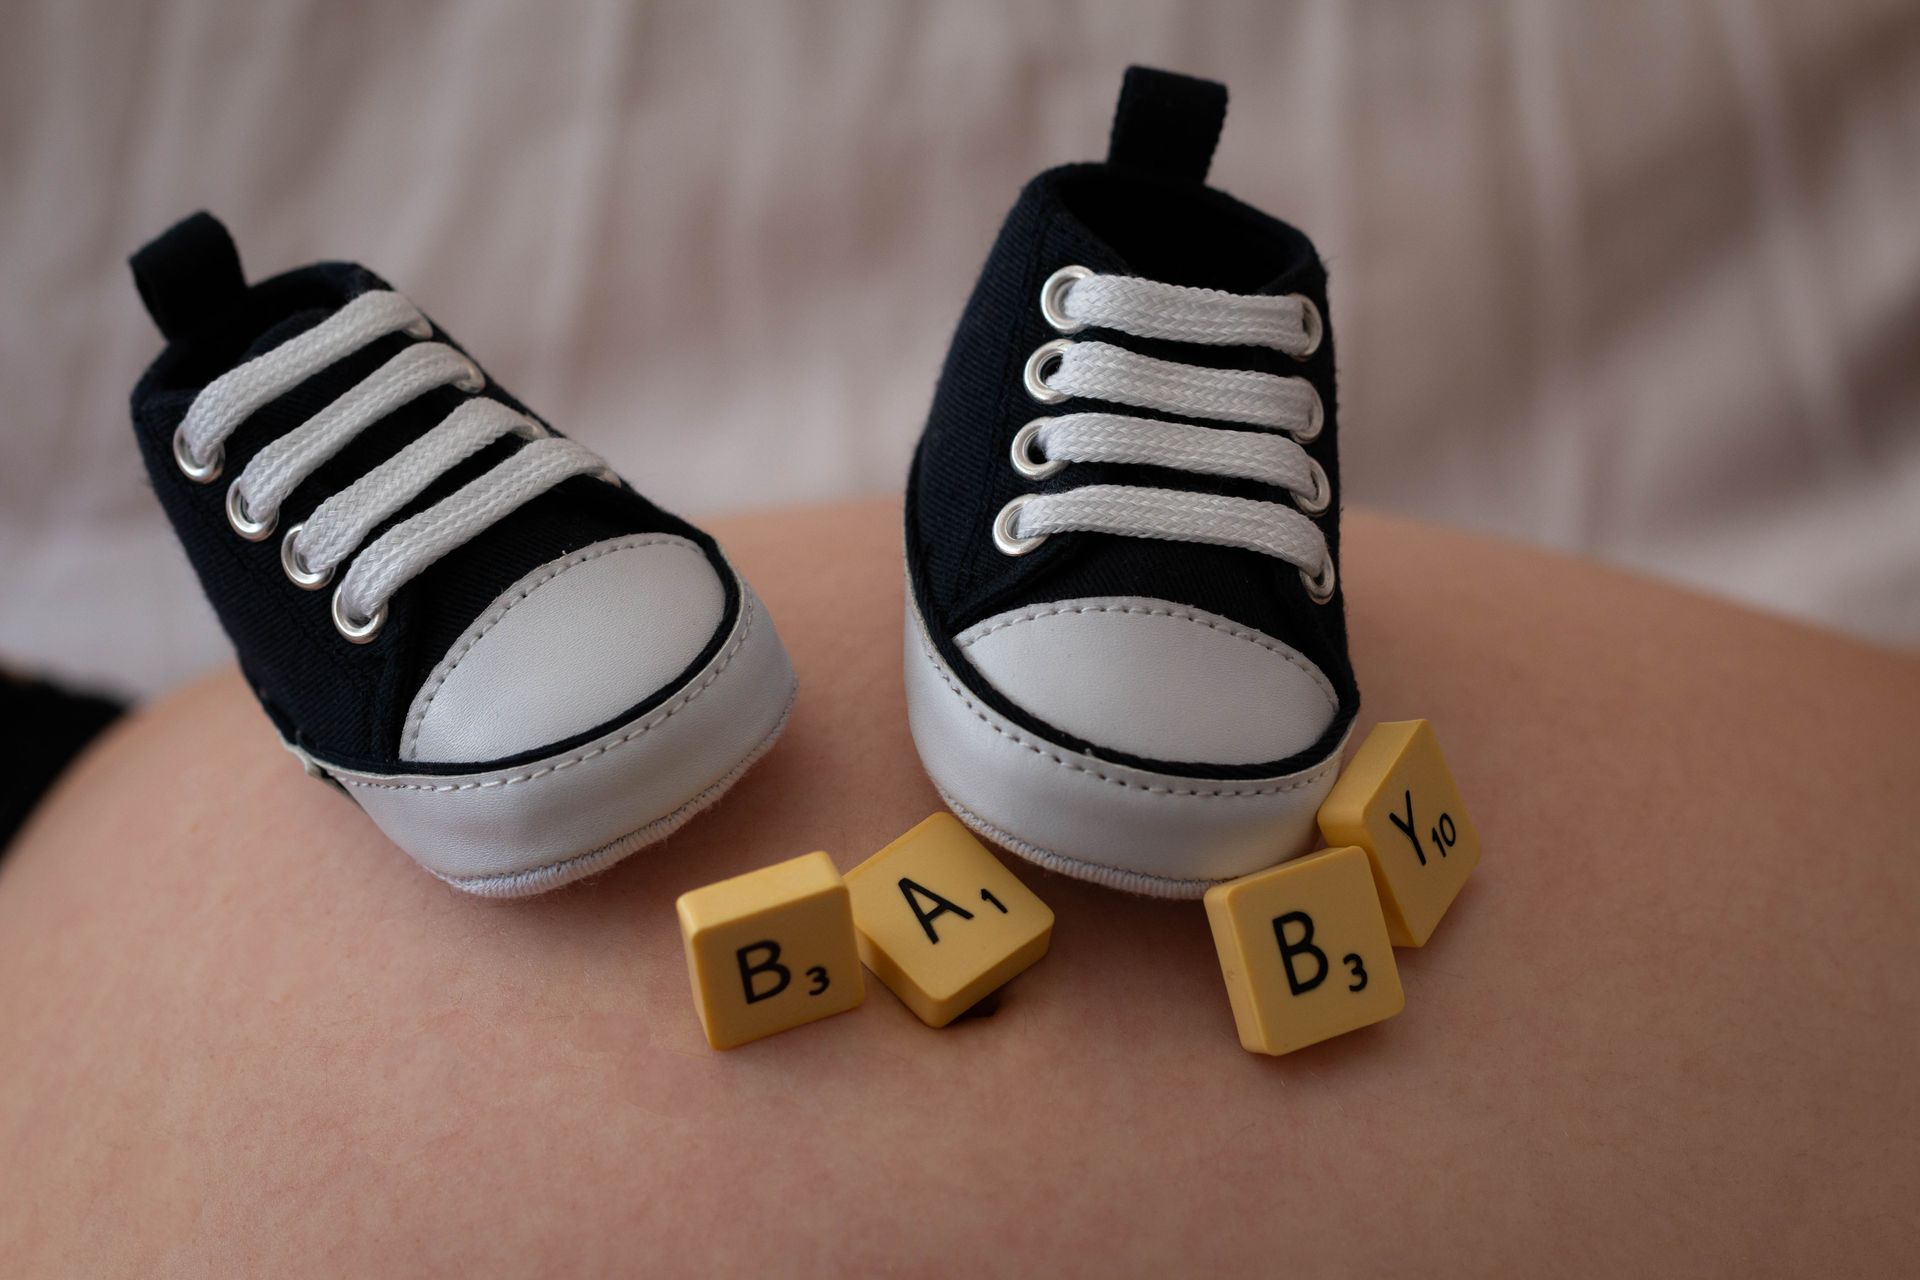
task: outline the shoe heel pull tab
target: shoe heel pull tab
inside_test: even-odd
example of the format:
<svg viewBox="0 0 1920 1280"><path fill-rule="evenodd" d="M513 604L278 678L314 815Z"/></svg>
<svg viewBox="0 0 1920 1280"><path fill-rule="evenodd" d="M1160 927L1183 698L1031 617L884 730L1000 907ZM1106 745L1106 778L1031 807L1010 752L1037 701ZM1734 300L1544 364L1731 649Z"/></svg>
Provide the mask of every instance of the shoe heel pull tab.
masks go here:
<svg viewBox="0 0 1920 1280"><path fill-rule="evenodd" d="M204 210L184 219L137 251L129 260L139 294L153 321L167 340L174 341L237 303L247 288L237 248L224 225Z"/></svg>
<svg viewBox="0 0 1920 1280"><path fill-rule="evenodd" d="M1225 120L1228 90L1223 84L1162 70L1131 65L1125 73L1111 133L1108 164L1199 182L1204 182Z"/></svg>

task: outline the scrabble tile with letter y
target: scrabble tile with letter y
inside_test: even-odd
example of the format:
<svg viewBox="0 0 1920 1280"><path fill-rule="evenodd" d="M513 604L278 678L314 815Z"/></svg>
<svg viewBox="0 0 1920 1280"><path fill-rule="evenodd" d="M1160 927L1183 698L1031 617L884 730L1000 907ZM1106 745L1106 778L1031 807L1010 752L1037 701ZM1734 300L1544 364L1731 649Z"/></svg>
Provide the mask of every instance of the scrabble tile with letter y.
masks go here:
<svg viewBox="0 0 1920 1280"><path fill-rule="evenodd" d="M1397 946L1424 946L1480 858L1480 840L1427 720L1379 723L1369 734L1335 784L1319 811L1319 826L1329 845L1357 845L1367 851L1392 941Z"/></svg>

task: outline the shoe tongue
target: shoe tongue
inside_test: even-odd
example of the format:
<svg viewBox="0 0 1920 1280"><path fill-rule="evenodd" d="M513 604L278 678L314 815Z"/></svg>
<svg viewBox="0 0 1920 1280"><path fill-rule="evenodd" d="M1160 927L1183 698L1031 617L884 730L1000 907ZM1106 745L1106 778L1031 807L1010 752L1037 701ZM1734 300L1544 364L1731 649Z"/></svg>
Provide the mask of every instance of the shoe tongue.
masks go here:
<svg viewBox="0 0 1920 1280"><path fill-rule="evenodd" d="M237 248L223 224L203 210L184 219L136 252L129 261L140 297L163 335L170 343L218 319L241 301L247 287Z"/></svg>
<svg viewBox="0 0 1920 1280"><path fill-rule="evenodd" d="M1227 88L1219 83L1135 65L1126 71L1113 123L1107 160L1111 166L1168 178L1204 182L1224 124L1227 107Z"/></svg>

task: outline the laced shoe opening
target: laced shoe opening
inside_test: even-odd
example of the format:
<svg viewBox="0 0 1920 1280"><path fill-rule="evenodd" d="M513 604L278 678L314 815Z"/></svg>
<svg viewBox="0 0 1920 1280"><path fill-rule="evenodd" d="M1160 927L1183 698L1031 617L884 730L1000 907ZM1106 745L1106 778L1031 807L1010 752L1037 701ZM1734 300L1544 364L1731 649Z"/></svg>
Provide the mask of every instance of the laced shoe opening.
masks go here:
<svg viewBox="0 0 1920 1280"><path fill-rule="evenodd" d="M1259 292L1294 263L1311 255L1311 245L1300 232L1216 190L1192 183L1118 170L1105 165L1072 166L1056 173L1055 194L1078 221L1120 255L1135 272L1170 283L1238 292Z"/></svg>

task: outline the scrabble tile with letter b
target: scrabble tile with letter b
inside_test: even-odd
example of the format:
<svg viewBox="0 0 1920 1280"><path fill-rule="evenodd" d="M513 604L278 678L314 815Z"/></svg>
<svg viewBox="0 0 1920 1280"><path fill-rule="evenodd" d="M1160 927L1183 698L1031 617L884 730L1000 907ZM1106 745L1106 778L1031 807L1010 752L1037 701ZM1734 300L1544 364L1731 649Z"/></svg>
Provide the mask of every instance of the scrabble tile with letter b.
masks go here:
<svg viewBox="0 0 1920 1280"><path fill-rule="evenodd" d="M691 891L679 897L677 907L697 1011L711 1047L729 1048L850 1009L862 1003L864 984L857 953L848 889L828 854L816 852Z"/></svg>
<svg viewBox="0 0 1920 1280"><path fill-rule="evenodd" d="M1241 1043L1250 1051L1279 1055L1388 1018L1402 1011L1403 994L1366 854L1356 847L1325 850L1207 890L1204 901Z"/></svg>
<svg viewBox="0 0 1920 1280"><path fill-rule="evenodd" d="M921 823L847 873L861 960L928 1026L943 1027L1041 958L1049 946L1054 913L951 814L939 813Z"/></svg>
<svg viewBox="0 0 1920 1280"><path fill-rule="evenodd" d="M1318 813L1320 830L1330 845L1358 845L1368 853L1391 939L1398 946L1424 946L1480 858L1480 840L1427 721L1382 722L1373 729L1340 776Z"/></svg>

